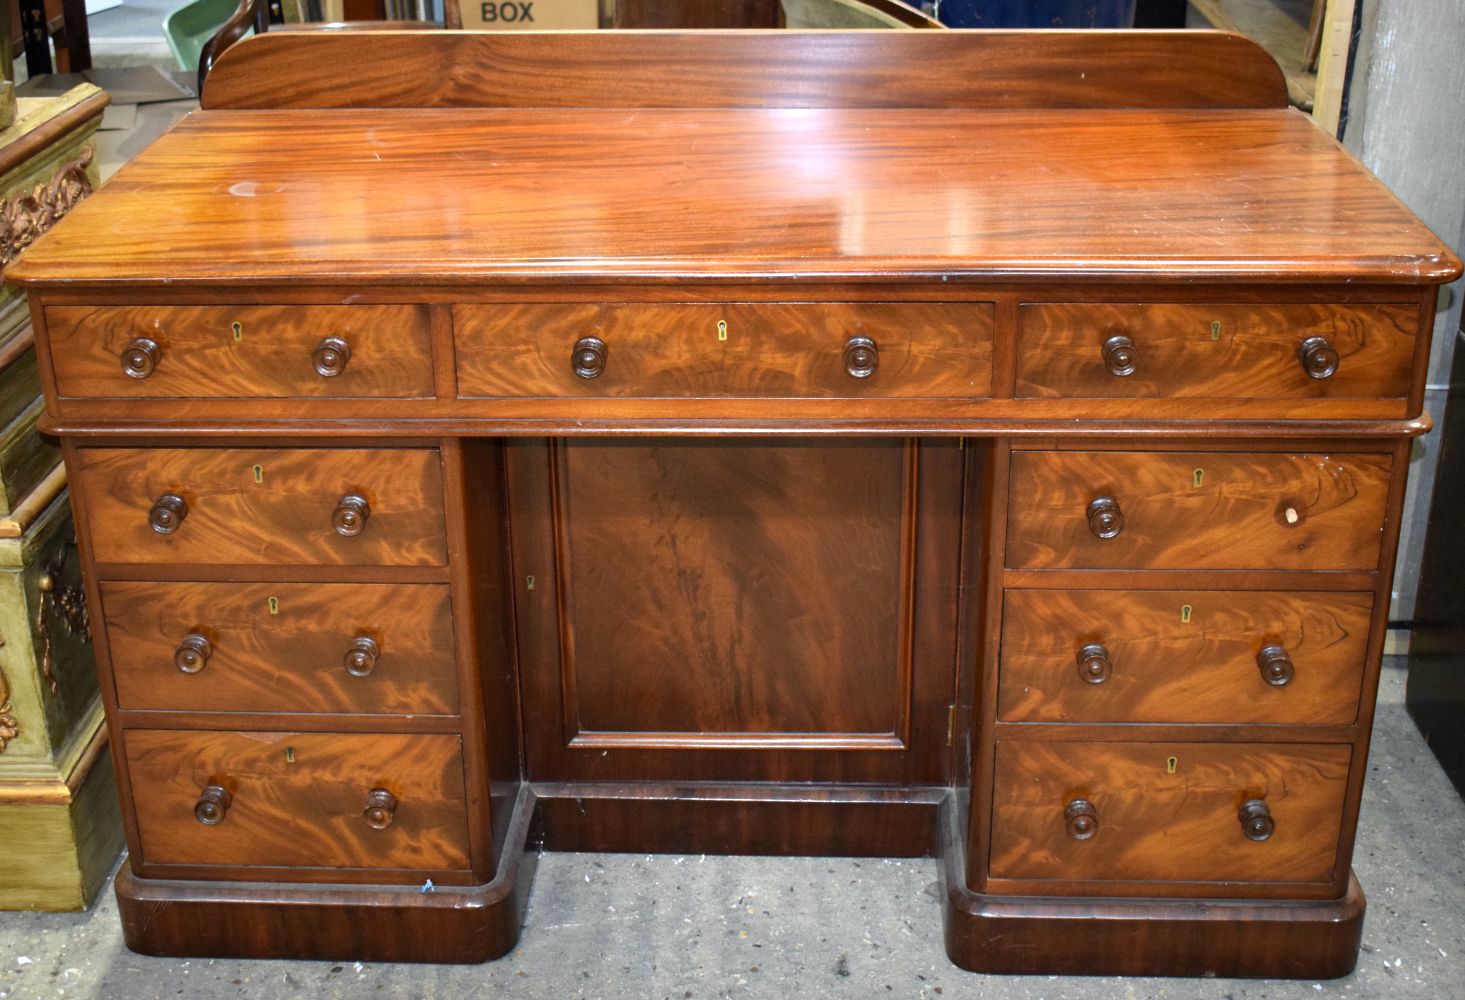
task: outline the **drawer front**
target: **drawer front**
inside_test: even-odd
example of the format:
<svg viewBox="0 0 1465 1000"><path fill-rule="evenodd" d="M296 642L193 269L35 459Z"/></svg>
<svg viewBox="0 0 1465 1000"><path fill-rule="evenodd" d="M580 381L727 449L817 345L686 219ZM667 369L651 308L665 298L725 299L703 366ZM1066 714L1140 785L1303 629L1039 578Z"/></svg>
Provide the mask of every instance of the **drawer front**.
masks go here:
<svg viewBox="0 0 1465 1000"><path fill-rule="evenodd" d="M458 306L453 310L461 395L471 397L539 397L543 396L780 398L985 397L990 395L993 307L986 303L776 303L713 305L534 304ZM601 355L576 353L588 337L604 345ZM860 354L859 338L870 342ZM576 375L577 361L586 375Z"/></svg>
<svg viewBox="0 0 1465 1000"><path fill-rule="evenodd" d="M1197 592L1193 591L1009 590L1005 592L1000 671L999 716L1004 721L1350 725L1356 720L1374 599L1370 593Z"/></svg>
<svg viewBox="0 0 1465 1000"><path fill-rule="evenodd" d="M144 864L152 865L244 866L461 870L468 866L465 792L459 737L446 735L209 732L134 730L125 734L125 758L132 786ZM395 808L367 817L379 789L396 798ZM228 801L222 804L211 788L225 789ZM210 800L215 824L205 824L199 817L209 815ZM322 879L340 876L323 871Z"/></svg>
<svg viewBox="0 0 1465 1000"><path fill-rule="evenodd" d="M101 563L172 563L181 566L227 564L298 565L445 565L446 554L441 473L438 452L430 449L335 450L81 448L73 475L74 489L83 497L96 560Z"/></svg>
<svg viewBox="0 0 1465 1000"><path fill-rule="evenodd" d="M458 704L449 595L446 585L113 582L99 585L119 706L124 709L180 711L455 714Z"/></svg>
<svg viewBox="0 0 1465 1000"><path fill-rule="evenodd" d="M1213 397L1268 400L1295 399L1376 398L1399 400L1408 397L1419 313L1416 304L1355 305L1288 303L1262 304L1176 304L1064 303L1021 306L1016 396L1096 398ZM1305 342L1318 368L1309 374L1299 350ZM1327 377L1325 361L1335 356L1336 366ZM1124 346L1112 338L1128 338Z"/></svg>
<svg viewBox="0 0 1465 1000"><path fill-rule="evenodd" d="M427 397L434 395L428 309L421 305L366 305L362 306L228 306L47 307L46 328L60 397L158 398Z"/></svg>
<svg viewBox="0 0 1465 1000"><path fill-rule="evenodd" d="M1013 568L1264 569L1275 570L1376 570L1379 557L1392 461L1386 454L1355 454L1059 452L1024 451L1012 453L1006 565Z"/></svg>
<svg viewBox="0 0 1465 1000"><path fill-rule="evenodd" d="M1102 883L1114 881L1212 881L1326 883L1332 880L1351 754L1349 745L1286 745L1162 743L1037 743L1006 741L997 743L990 863L993 878L1095 881L1094 895L1106 892ZM1242 808L1252 801L1261 801L1273 827L1265 840L1251 840L1242 821ZM1081 819L1088 805L1087 829Z"/></svg>

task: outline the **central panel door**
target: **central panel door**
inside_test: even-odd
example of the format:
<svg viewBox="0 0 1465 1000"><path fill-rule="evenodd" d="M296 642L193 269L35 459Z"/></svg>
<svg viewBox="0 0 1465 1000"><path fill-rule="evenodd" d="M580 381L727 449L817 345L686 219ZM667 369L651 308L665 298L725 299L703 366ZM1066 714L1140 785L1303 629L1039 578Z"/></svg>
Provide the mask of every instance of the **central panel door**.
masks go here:
<svg viewBox="0 0 1465 1000"><path fill-rule="evenodd" d="M941 783L954 674L957 583L960 566L961 454L957 443L875 439L809 442L762 439L573 439L509 444L509 481L517 592L516 606L529 770L535 780L814 780L911 784Z"/></svg>

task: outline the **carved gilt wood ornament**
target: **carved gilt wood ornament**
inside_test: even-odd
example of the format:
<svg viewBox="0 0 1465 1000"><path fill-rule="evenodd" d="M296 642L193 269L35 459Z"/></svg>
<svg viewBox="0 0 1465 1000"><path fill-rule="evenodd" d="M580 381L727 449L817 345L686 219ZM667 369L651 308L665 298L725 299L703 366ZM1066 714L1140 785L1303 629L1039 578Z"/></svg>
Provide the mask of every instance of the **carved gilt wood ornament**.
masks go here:
<svg viewBox="0 0 1465 1000"><path fill-rule="evenodd" d="M62 166L48 183L39 183L28 193L7 198L0 207L0 267L6 266L77 204L92 192L92 182L86 171L94 159L94 147L87 146L76 158Z"/></svg>
<svg viewBox="0 0 1465 1000"><path fill-rule="evenodd" d="M0 752L4 752L10 742L15 739L19 732L18 723L12 711L9 683L2 666L0 668ZM0 647L4 646L4 640L0 637Z"/></svg>

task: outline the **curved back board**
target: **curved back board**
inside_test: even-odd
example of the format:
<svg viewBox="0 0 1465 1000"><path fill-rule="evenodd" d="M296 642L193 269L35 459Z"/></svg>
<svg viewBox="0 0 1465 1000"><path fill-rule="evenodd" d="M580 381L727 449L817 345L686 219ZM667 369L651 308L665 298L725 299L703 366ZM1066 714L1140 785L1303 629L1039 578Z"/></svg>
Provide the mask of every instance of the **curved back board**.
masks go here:
<svg viewBox="0 0 1465 1000"><path fill-rule="evenodd" d="M1069 108L1285 108L1286 86L1278 65L1258 45L1239 35L1205 31L1045 31L803 31L374 32L292 31L257 35L226 50L207 80L201 103L205 109L453 108L955 108L1008 109Z"/></svg>

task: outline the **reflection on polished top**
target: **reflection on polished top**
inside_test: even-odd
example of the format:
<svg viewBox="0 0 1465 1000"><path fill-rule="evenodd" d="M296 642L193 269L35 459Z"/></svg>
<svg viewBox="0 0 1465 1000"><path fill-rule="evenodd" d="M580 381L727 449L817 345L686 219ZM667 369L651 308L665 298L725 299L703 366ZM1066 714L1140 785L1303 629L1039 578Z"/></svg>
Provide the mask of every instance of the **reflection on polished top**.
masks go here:
<svg viewBox="0 0 1465 1000"><path fill-rule="evenodd" d="M419 109L201 112L191 116L113 178L101 203L81 205L68 225L35 247L12 275L23 281L165 283L332 281L348 283L775 277L873 279L941 275L945 280L1186 278L1247 281L1442 282L1459 273L1459 261L1373 178L1303 115L1288 110L624 109Z"/></svg>

